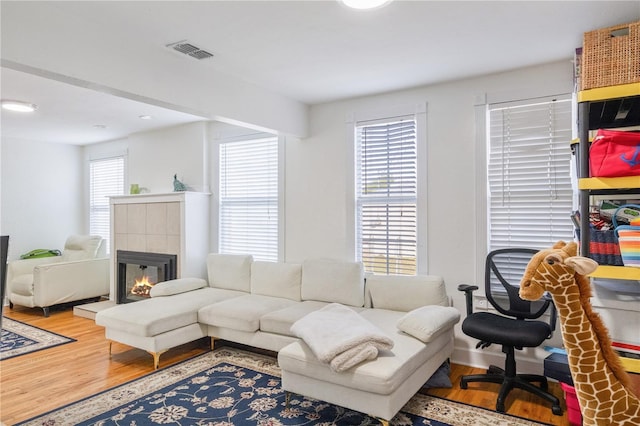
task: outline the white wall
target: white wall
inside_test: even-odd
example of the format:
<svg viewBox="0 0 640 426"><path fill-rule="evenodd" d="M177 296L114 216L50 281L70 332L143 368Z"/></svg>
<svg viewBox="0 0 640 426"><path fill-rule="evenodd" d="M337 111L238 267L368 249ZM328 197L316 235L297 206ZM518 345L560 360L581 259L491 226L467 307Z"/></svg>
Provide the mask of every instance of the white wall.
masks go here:
<svg viewBox="0 0 640 426"><path fill-rule="evenodd" d="M514 96L538 96L572 92L572 65L568 60L561 62L489 76L367 97L313 106L310 113L310 137L287 144L286 213L286 261L294 261L319 256L353 260L353 219L349 185L354 185L351 164L353 146L348 142L346 121L351 114L427 102L427 137L428 215L427 235L428 273L444 277L448 292L453 298L455 307L465 312L464 297L456 289L459 283L480 283L485 252L484 197L477 180L482 174L480 156L486 147L477 145L476 134L475 105L487 95L493 99ZM476 341L463 336L458 325L455 361L484 366L491 362L502 363L504 358L498 347L476 352ZM531 370L539 372L544 354L528 351L519 358L531 358Z"/></svg>
<svg viewBox="0 0 640 426"><path fill-rule="evenodd" d="M207 127L206 122L199 122L153 131L130 135L128 139L128 175L130 183L138 183L141 188L145 188L152 193L172 192L174 174L193 191L208 192L209 186L208 164Z"/></svg>
<svg viewBox="0 0 640 426"><path fill-rule="evenodd" d="M85 218L86 204L82 155L82 148L74 145L54 144L7 138L2 138L1 193L0 207L1 213L0 234L10 235L9 260L15 259L25 252L37 248L52 248L62 249L68 235L86 232L87 226Z"/></svg>

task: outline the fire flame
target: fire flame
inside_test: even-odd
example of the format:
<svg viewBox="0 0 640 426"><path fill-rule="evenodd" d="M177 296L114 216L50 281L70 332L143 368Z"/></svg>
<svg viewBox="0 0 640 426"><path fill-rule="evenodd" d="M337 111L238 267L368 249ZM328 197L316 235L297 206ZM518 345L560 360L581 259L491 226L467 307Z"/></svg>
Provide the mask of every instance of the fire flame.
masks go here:
<svg viewBox="0 0 640 426"><path fill-rule="evenodd" d="M134 285L131 290L131 294L142 296L148 296L151 289L154 285L154 283L149 282L149 278L146 275L139 279L136 279Z"/></svg>

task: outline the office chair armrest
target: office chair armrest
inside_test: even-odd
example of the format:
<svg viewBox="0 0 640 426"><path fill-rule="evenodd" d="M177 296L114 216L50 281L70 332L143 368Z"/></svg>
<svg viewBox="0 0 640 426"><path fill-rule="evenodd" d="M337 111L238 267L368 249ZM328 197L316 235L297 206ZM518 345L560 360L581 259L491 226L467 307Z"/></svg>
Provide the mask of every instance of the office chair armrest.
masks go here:
<svg viewBox="0 0 640 426"><path fill-rule="evenodd" d="M546 293L543 297L543 299L551 301L550 302L550 323L551 332L552 332L550 337L552 337L554 332L556 328L557 316L557 310L554 303L552 296L550 294Z"/></svg>
<svg viewBox="0 0 640 426"><path fill-rule="evenodd" d="M458 290L463 292L465 293L466 303L466 307L467 315L469 315L473 313L473 303L472 305L473 297L473 291L478 290L479 286L465 284L461 284L458 286Z"/></svg>

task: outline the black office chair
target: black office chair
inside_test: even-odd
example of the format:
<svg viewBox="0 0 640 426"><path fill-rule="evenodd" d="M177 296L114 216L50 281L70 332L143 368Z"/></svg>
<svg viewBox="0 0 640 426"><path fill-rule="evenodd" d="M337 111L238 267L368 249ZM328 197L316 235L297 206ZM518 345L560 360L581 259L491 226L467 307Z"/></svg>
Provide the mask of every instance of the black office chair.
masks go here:
<svg viewBox="0 0 640 426"><path fill-rule="evenodd" d="M505 413L505 401L512 388L519 388L543 398L552 403L552 412L556 415L562 415L559 399L547 391L548 385L546 376L516 373L515 349L521 350L525 347L538 347L550 336L555 328L556 312L550 297L533 302L522 300L519 296L519 285L529 260L538 250L519 248L497 249L487 255L485 267L485 294L489 303L499 314L488 312L473 312L473 291L478 289L477 286L462 284L457 289L465 293L466 299L467 315L462 324L462 329L464 333L479 340L476 348L485 348L494 343L502 346L502 351L506 354L505 367L490 366L486 374L463 376L460 383L461 389L467 389L468 382L485 382L501 384L496 405L496 411ZM536 320L551 306L551 315L549 323ZM540 382L540 387L536 386L531 383Z"/></svg>

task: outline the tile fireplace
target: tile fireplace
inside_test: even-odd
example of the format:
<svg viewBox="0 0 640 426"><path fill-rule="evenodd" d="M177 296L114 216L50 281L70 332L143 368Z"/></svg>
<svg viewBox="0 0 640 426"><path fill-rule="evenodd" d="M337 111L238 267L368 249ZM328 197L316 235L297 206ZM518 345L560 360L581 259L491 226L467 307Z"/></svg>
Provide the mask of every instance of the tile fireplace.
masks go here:
<svg viewBox="0 0 640 426"><path fill-rule="evenodd" d="M118 283L118 271L120 267L117 257L118 250L152 253L163 253L176 255L176 278L189 277L207 278L206 259L209 252L209 216L210 194L186 191L167 193L152 193L132 195L125 195L110 197L111 240L111 274L110 299L114 302L119 302Z"/></svg>
<svg viewBox="0 0 640 426"><path fill-rule="evenodd" d="M149 291L156 283L176 278L177 274L177 255L171 254L118 250L116 254L117 268L117 282L116 291L117 295L116 302L120 304L138 301L149 297Z"/></svg>

